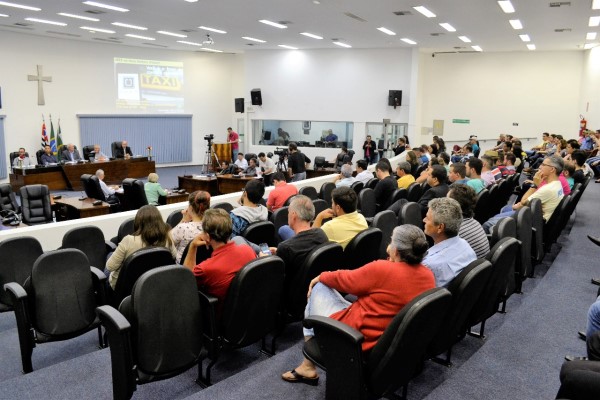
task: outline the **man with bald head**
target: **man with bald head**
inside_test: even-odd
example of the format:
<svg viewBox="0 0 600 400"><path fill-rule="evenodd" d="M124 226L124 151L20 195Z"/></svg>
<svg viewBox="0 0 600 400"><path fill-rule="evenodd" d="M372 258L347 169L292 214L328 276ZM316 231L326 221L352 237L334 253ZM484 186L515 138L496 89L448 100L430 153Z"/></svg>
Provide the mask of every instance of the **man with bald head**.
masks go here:
<svg viewBox="0 0 600 400"><path fill-rule="evenodd" d="M134 155L133 154L126 140L125 140L121 142L121 146L116 149L115 156L117 158L123 158L127 159Z"/></svg>

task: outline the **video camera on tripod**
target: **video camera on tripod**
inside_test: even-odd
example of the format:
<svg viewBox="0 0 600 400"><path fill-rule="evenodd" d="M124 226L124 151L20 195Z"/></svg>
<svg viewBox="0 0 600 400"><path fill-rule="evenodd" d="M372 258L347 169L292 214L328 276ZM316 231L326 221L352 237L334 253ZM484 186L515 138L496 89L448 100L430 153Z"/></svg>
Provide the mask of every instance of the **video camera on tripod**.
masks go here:
<svg viewBox="0 0 600 400"><path fill-rule="evenodd" d="M273 153L279 156L279 160L280 162L283 161L286 156L288 156L289 153L287 148L283 148L277 147L276 148Z"/></svg>
<svg viewBox="0 0 600 400"><path fill-rule="evenodd" d="M204 135L204 140L206 140L210 143L209 144L213 141L214 137L214 134Z"/></svg>

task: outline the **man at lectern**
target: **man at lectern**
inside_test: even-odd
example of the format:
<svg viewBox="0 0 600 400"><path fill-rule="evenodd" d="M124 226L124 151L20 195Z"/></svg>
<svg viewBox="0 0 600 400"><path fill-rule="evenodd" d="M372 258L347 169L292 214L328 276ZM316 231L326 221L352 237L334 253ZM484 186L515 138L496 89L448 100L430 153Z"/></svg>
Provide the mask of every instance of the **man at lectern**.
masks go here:
<svg viewBox="0 0 600 400"><path fill-rule="evenodd" d="M126 140L122 141L121 146L116 149L115 157L118 158L125 158L127 159L134 155L133 154Z"/></svg>

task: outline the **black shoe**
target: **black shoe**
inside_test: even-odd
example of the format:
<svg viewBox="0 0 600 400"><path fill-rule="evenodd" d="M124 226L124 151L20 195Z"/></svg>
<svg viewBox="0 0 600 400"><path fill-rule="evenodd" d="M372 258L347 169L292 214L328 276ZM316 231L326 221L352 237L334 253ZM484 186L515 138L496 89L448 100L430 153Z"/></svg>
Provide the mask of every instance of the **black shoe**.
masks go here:
<svg viewBox="0 0 600 400"><path fill-rule="evenodd" d="M586 341L587 337L585 332L581 331L579 331L578 334L579 338L582 340Z"/></svg>
<svg viewBox="0 0 600 400"><path fill-rule="evenodd" d="M600 286L600 278L591 278L591 282L592 284Z"/></svg>
<svg viewBox="0 0 600 400"><path fill-rule="evenodd" d="M567 355L566 357L565 355L565 360L568 361L573 361L577 360L586 361L589 359L586 357L578 357Z"/></svg>
<svg viewBox="0 0 600 400"><path fill-rule="evenodd" d="M600 246L600 238L594 237L589 235L587 236L589 240L593 242L595 244L599 246Z"/></svg>

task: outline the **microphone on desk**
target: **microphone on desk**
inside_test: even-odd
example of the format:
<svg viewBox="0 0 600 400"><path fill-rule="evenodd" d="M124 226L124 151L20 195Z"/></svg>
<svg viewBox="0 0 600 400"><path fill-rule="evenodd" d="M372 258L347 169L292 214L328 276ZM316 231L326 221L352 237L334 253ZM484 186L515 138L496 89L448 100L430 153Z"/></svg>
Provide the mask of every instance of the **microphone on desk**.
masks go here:
<svg viewBox="0 0 600 400"><path fill-rule="evenodd" d="M86 196L84 191L82 191L82 196L78 199L81 201L86 200L87 198L87 196Z"/></svg>

